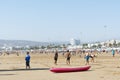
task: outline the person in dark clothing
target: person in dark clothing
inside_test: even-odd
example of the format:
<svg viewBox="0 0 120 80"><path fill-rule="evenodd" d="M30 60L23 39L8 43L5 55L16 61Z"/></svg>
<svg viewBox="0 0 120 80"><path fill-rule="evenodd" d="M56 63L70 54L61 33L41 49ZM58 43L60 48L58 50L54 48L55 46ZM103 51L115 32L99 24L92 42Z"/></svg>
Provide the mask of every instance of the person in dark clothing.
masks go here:
<svg viewBox="0 0 120 80"><path fill-rule="evenodd" d="M26 64L26 69L29 68L30 70L30 56L28 51L27 54L25 58Z"/></svg>
<svg viewBox="0 0 120 80"><path fill-rule="evenodd" d="M54 64L57 64L58 56L58 52L56 50L54 57L54 62L55 60Z"/></svg>
<svg viewBox="0 0 120 80"><path fill-rule="evenodd" d="M71 52L70 54L69 50L67 50L66 57L66 64L70 64Z"/></svg>

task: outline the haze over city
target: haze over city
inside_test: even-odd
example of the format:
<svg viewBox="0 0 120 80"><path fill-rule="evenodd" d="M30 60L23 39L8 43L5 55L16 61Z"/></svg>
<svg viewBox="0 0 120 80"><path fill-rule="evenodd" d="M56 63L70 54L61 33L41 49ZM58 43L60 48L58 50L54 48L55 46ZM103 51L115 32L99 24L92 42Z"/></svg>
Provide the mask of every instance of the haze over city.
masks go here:
<svg viewBox="0 0 120 80"><path fill-rule="evenodd" d="M100 1L92 0L58 0L43 0L45 1L37 0L1 0L0 3L0 11L1 9L0 16L0 39L15 40L22 40L41 41L47 42L52 41L68 41L72 38L76 38L79 39L84 42L94 41L98 41L112 39L120 39L119 31L120 27L120 9L119 11L120 5L119 6L120 1L118 0L98 0Z"/></svg>

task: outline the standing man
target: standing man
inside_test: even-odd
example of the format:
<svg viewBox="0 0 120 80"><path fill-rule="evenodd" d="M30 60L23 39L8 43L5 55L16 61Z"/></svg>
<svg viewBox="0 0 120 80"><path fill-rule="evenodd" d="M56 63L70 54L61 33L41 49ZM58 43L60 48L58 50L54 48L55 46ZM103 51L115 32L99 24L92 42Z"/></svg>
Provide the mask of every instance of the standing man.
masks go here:
<svg viewBox="0 0 120 80"><path fill-rule="evenodd" d="M28 51L27 54L25 58L26 64L26 69L29 68L30 70L30 56Z"/></svg>
<svg viewBox="0 0 120 80"><path fill-rule="evenodd" d="M112 54L113 58L115 55L115 51L116 50L112 49Z"/></svg>
<svg viewBox="0 0 120 80"><path fill-rule="evenodd" d="M56 50L54 57L54 62L55 60L54 64L57 64L58 56L58 52Z"/></svg>
<svg viewBox="0 0 120 80"><path fill-rule="evenodd" d="M70 64L71 52L70 54L69 50L67 50L66 57L66 64Z"/></svg>
<svg viewBox="0 0 120 80"><path fill-rule="evenodd" d="M84 57L86 61L86 65L89 65L89 61L90 55L88 51L86 54L85 52L85 57Z"/></svg>

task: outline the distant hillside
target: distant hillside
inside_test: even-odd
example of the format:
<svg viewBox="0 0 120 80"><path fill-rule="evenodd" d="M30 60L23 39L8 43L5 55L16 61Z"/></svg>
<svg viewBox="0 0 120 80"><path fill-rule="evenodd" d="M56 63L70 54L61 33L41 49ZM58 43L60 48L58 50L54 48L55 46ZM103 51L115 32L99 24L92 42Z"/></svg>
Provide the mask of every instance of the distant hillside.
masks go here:
<svg viewBox="0 0 120 80"><path fill-rule="evenodd" d="M46 46L50 44L56 44L54 45L64 44L68 44L68 42L50 42L52 43L46 42L40 42L34 41L20 40L4 40L0 39L0 47L5 46L13 46L11 47L18 46L27 46L25 45L34 46Z"/></svg>
<svg viewBox="0 0 120 80"><path fill-rule="evenodd" d="M44 45L44 46L49 44L46 42L38 42L34 41L20 40L0 40L0 46L14 46L12 47L17 46L27 46L25 45L34 46L39 46Z"/></svg>

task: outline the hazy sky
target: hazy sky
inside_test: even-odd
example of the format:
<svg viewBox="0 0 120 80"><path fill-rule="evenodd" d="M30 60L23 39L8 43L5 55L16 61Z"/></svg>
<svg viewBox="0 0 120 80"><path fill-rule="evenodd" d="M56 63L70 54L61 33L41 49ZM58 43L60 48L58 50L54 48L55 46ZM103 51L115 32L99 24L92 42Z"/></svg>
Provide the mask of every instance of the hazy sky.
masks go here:
<svg viewBox="0 0 120 80"><path fill-rule="evenodd" d="M68 41L72 38L82 39L80 40L82 41L92 41L112 39L120 39L120 0L0 0L0 39L20 40L24 40L41 41Z"/></svg>

